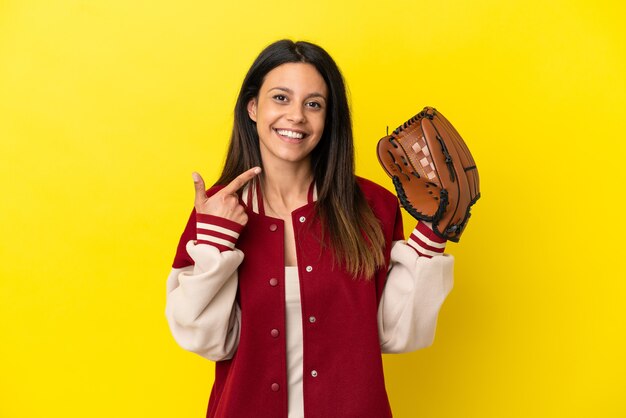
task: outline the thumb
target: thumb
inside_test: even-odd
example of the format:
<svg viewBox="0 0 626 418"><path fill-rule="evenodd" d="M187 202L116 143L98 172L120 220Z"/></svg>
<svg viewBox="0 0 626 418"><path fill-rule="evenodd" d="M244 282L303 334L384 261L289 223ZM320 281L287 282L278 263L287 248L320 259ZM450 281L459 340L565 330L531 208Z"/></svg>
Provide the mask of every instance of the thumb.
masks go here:
<svg viewBox="0 0 626 418"><path fill-rule="evenodd" d="M204 181L199 173L193 171L192 176L194 182L195 194L195 201L196 205L203 202L206 198L206 190Z"/></svg>

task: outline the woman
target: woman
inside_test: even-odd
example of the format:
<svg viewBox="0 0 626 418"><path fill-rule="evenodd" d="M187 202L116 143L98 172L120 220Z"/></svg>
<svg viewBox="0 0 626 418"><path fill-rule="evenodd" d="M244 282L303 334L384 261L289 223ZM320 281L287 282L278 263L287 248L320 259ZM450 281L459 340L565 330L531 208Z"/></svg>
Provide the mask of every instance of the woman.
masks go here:
<svg viewBox="0 0 626 418"><path fill-rule="evenodd" d="M310 43L281 40L267 47L256 59L245 78L235 108L235 121L227 158L220 180L205 193L204 180L194 172L195 208L181 238L167 286L166 316L175 339L182 347L216 362L215 380L206 417L337 417L382 418L392 416L384 385L381 352L408 352L431 344L439 308L452 286L452 257L442 255L445 244L422 222L405 242L397 198L380 186L354 175L354 155L350 116L343 79L333 59L321 48Z"/></svg>

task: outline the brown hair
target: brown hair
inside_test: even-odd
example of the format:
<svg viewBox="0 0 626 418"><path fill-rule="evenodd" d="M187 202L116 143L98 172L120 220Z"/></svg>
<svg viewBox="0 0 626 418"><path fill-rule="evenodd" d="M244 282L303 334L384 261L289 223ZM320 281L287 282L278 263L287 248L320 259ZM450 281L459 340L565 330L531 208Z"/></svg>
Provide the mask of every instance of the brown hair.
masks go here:
<svg viewBox="0 0 626 418"><path fill-rule="evenodd" d="M314 44L301 41L280 40L266 47L254 61L244 80L235 107L233 129L224 169L216 184L227 184L244 171L255 166L262 166L258 136L255 123L250 119L247 110L247 103L257 96L267 73L282 64L296 62L308 63L314 66L324 79L329 91L329 97L324 130L321 140L311 154L311 163L318 194L316 210L323 227L323 233L328 233L334 256L354 277L361 276L371 278L376 270L384 264L383 248L384 238L380 224L367 203L354 175L354 148L350 113L343 77L335 62L325 50Z"/></svg>

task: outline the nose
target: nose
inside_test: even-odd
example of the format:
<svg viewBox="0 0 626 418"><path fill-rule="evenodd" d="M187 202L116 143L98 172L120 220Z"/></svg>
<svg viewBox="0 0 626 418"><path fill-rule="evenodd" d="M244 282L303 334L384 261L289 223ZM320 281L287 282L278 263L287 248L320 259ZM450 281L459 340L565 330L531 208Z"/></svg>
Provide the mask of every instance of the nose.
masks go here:
<svg viewBox="0 0 626 418"><path fill-rule="evenodd" d="M303 123L305 120L305 115L301 106L297 104L294 103L290 108L288 112L287 118L290 122L297 123Z"/></svg>

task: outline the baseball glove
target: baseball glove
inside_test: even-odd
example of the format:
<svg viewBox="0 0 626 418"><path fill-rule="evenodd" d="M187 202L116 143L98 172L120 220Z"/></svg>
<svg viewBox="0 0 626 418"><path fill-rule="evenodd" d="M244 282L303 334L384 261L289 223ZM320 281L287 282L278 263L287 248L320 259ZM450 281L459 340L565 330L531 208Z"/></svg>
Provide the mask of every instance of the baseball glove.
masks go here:
<svg viewBox="0 0 626 418"><path fill-rule="evenodd" d="M399 127L390 135L383 137L378 143L377 149L379 162L392 179L402 206L416 219L432 222L434 233L447 240L458 242L470 216L470 208L480 197L478 172L470 151L457 131L443 115L432 107L425 107L422 111Z"/></svg>

